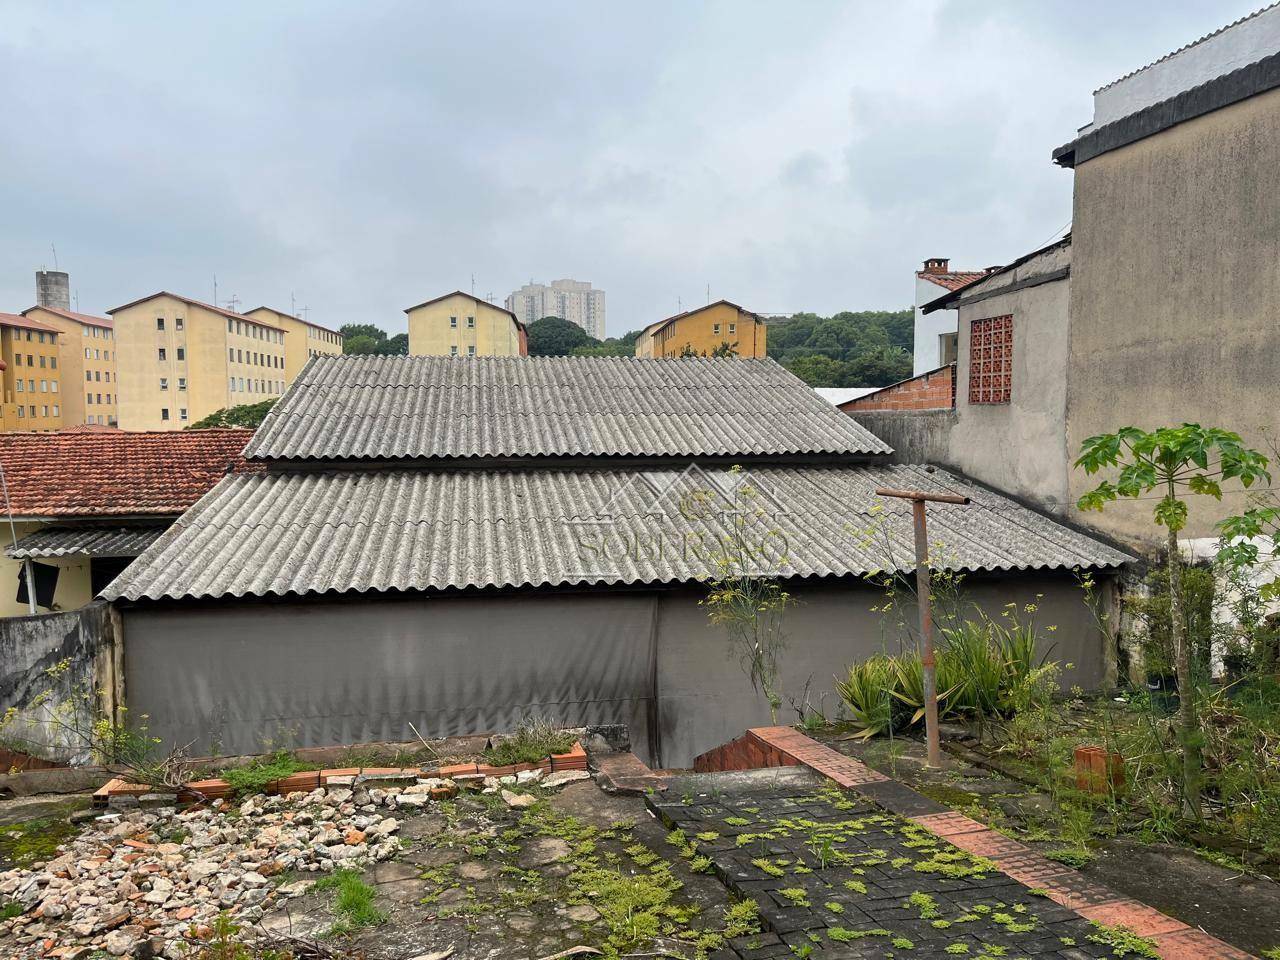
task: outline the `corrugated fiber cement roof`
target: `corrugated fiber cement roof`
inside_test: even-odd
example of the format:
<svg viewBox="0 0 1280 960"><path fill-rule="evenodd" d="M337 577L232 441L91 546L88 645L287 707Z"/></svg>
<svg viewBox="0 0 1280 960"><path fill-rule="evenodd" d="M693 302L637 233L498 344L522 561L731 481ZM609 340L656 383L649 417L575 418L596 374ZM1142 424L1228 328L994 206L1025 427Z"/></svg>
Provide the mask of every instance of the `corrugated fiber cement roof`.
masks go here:
<svg viewBox="0 0 1280 960"><path fill-rule="evenodd" d="M355 460L584 457L674 457L887 454L891 448L857 423L821 400L809 387L771 359L647 359L615 357L427 357L335 356L313 358L268 416L246 448L247 458L274 460Z"/></svg>
<svg viewBox="0 0 1280 960"><path fill-rule="evenodd" d="M826 577L914 567L910 504L876 497L876 486L960 492L973 498L969 506L930 504L929 535L939 564L950 569L976 571L1115 567L1131 558L1089 537L941 470L912 465L784 466L756 466L745 472L691 468L659 470L344 470L230 475L177 522L103 592L108 599L168 599L593 584L653 584L697 581L715 574L726 543L743 542L759 560L752 572L783 577Z"/></svg>

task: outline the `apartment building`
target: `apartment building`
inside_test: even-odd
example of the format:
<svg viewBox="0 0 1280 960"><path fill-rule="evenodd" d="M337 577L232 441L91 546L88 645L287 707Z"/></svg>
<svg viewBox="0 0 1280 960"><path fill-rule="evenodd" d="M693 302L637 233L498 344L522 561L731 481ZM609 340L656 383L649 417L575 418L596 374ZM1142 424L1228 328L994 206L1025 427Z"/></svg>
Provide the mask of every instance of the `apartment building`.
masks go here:
<svg viewBox="0 0 1280 960"><path fill-rule="evenodd" d="M82 314L50 306L40 305L23 311L22 316L56 328L60 334L59 367L64 388L62 400L62 425L116 425L118 420L116 401L118 390L115 341L112 321L108 318Z"/></svg>
<svg viewBox="0 0 1280 960"><path fill-rule="evenodd" d="M309 359L316 356L329 355L341 355L343 351L343 337L341 333L292 315L265 306L261 306L245 312L245 316L265 322L285 331L285 386L291 383Z"/></svg>
<svg viewBox="0 0 1280 960"><path fill-rule="evenodd" d="M60 429L63 424L59 334L58 328L24 316L0 313L0 380L2 392L0 403L0 431L47 431Z"/></svg>
<svg viewBox="0 0 1280 960"><path fill-rule="evenodd" d="M605 336L605 291L592 288L592 283L562 278L547 284L530 282L508 296L504 304L521 322L528 324L547 316L553 316L573 322L594 338L603 340Z"/></svg>
<svg viewBox="0 0 1280 960"><path fill-rule="evenodd" d="M689 356L715 356L766 357L766 325L760 317L727 300L717 302L658 321L646 327L636 341L635 356L653 358Z"/></svg>
<svg viewBox="0 0 1280 960"><path fill-rule="evenodd" d="M410 355L471 356L527 356L527 340L524 326L512 312L460 291L455 291L406 309Z"/></svg>
<svg viewBox="0 0 1280 960"><path fill-rule="evenodd" d="M271 323L168 292L163 291L107 311L114 322L119 389L117 399L119 427L129 430L166 430L183 428L221 409L280 397L286 385L286 332Z"/></svg>

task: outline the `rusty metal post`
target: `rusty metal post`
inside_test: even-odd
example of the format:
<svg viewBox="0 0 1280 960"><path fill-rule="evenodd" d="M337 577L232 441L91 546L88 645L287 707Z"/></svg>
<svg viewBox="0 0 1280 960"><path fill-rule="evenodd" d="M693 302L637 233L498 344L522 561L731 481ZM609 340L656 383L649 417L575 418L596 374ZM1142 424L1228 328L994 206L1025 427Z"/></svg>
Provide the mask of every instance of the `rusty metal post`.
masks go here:
<svg viewBox="0 0 1280 960"><path fill-rule="evenodd" d="M917 587L917 599L922 649L921 653L928 767L941 767L940 738L938 728L938 704L931 596L931 581L926 519L926 503L930 501L966 505L971 501L963 495L933 493L885 488L877 488L877 495L910 500L912 504Z"/></svg>

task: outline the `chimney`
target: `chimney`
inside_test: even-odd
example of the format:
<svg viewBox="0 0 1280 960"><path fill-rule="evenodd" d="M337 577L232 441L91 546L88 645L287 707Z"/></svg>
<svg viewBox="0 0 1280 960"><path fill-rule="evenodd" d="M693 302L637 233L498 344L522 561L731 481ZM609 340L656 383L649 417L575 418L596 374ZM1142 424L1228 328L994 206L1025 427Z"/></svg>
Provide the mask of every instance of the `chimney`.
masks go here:
<svg viewBox="0 0 1280 960"><path fill-rule="evenodd" d="M934 275L943 275L949 272L949 258L929 258L924 261L923 273Z"/></svg>
<svg viewBox="0 0 1280 960"><path fill-rule="evenodd" d="M70 310L69 276L67 272L58 271L45 271L41 270L36 272L37 305L66 311Z"/></svg>

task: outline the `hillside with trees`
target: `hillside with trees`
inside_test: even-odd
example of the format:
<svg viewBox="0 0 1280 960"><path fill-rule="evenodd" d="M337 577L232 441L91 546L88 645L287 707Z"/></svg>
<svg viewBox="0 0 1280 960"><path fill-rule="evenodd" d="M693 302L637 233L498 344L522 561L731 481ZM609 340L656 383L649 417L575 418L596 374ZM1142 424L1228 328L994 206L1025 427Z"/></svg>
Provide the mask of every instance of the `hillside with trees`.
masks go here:
<svg viewBox="0 0 1280 960"><path fill-rule="evenodd" d="M912 309L898 311L844 311L827 318L809 313L798 313L784 321L770 323L767 335L768 355L781 363L812 387L884 386L911 376L914 321Z"/></svg>

